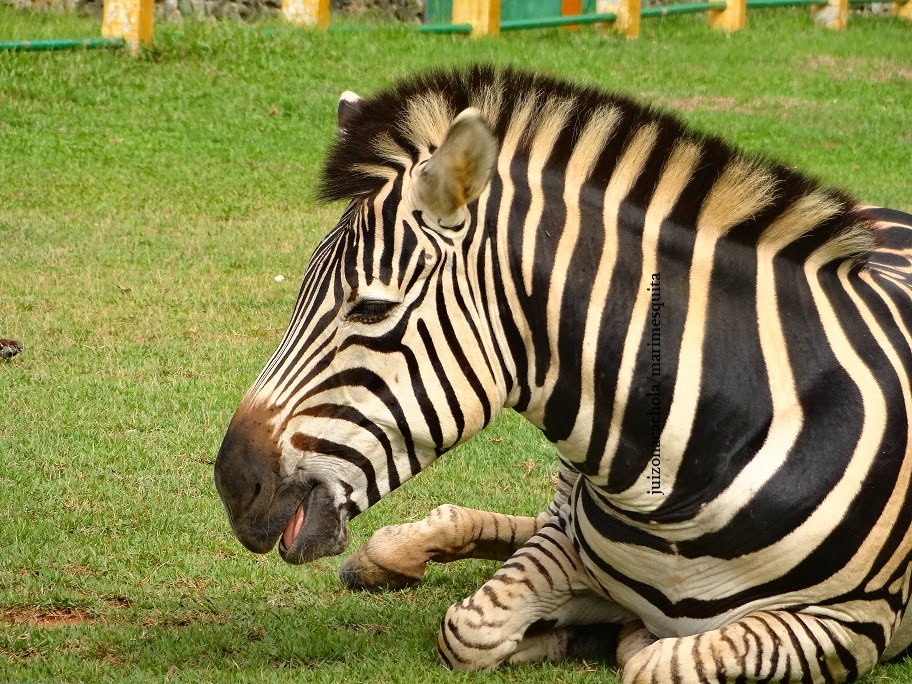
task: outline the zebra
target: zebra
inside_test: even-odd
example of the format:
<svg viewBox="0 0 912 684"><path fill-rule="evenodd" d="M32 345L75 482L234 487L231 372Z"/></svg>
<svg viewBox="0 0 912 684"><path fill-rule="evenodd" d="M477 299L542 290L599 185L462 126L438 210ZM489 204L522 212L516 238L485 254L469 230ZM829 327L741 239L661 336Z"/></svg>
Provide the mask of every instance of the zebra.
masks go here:
<svg viewBox="0 0 912 684"><path fill-rule="evenodd" d="M446 667L463 670L613 651L626 682L850 681L912 643L909 605L912 501L909 416L912 409L912 215L866 205L783 164L743 152L715 137L693 131L674 116L623 96L518 69L484 65L419 74L366 99L347 91L338 102L339 130L319 182L320 197L349 204L312 255L285 336L237 408L215 461L215 483L236 536L252 552L277 551L290 564L343 552L349 520L490 423L504 406L514 408L556 446L560 477L552 503L534 519L444 504L418 522L381 528L341 566L340 577L350 588L399 587L421 580L427 564L477 556L507 561L476 593L447 609L438 635L437 650Z"/></svg>

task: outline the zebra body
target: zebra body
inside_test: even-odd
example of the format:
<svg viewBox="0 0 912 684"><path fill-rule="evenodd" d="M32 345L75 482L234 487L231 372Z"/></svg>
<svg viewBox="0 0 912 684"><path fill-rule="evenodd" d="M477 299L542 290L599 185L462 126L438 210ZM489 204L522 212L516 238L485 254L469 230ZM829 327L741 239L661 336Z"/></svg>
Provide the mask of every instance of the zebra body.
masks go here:
<svg viewBox="0 0 912 684"><path fill-rule="evenodd" d="M851 680L908 646L912 633L904 618L910 587L910 371L912 367L912 216L866 207L781 165L742 156L716 139L695 135L674 119L615 96L520 72L479 68L418 78L365 102L348 93L340 102L340 136L324 172L322 195L352 203L312 256L286 337L236 412L216 462L216 483L239 539L255 552L278 548L291 563L343 551L348 520L489 423L503 406L513 407L543 431L559 450L561 481L551 506L535 520L443 506L419 523L382 529L343 566L342 578L352 586L401 585L419 579L428 560L513 556L478 593L449 609L437 640L442 659L453 668L469 669L605 649L603 632L579 631L580 624L624 624L617 651L626 681Z"/></svg>

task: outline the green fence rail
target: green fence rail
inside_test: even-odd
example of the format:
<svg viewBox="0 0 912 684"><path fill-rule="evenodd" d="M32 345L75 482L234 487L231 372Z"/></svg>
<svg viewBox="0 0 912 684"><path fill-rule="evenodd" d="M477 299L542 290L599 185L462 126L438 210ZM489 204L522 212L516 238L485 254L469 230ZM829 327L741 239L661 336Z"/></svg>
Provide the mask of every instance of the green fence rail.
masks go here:
<svg viewBox="0 0 912 684"><path fill-rule="evenodd" d="M77 49L122 48L127 43L122 39L90 38L88 39L60 39L0 41L0 52L45 51L51 51Z"/></svg>
<svg viewBox="0 0 912 684"><path fill-rule="evenodd" d="M470 34L472 30L471 24L425 24L417 26L417 30L422 33L445 33L466 34Z"/></svg>
<svg viewBox="0 0 912 684"><path fill-rule="evenodd" d="M500 22L500 30L504 31L528 29L557 27L573 25L607 22L615 21L617 17L615 13L601 13L597 14L576 15L549 17L535 19L527 19L503 21Z"/></svg>
<svg viewBox="0 0 912 684"><path fill-rule="evenodd" d="M726 8L726 2L722 1L716 1L712 2L691 3L654 7L642 8L640 14L641 18L682 14L689 14L702 12L712 10L720 10Z"/></svg>
<svg viewBox="0 0 912 684"><path fill-rule="evenodd" d="M759 8L782 7L799 6L822 5L827 4L825 0L747 0L746 4L748 8Z"/></svg>

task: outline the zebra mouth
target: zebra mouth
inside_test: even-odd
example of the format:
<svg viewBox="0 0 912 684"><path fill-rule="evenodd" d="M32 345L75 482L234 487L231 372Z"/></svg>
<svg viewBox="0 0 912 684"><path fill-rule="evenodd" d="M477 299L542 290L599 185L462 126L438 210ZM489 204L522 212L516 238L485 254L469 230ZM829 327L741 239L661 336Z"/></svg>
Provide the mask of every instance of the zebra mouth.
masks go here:
<svg viewBox="0 0 912 684"><path fill-rule="evenodd" d="M312 561L325 556L336 555L344 551L347 544L347 529L335 504L329 487L322 483L315 483L309 490L294 511L283 532L279 542L279 552L282 559L291 564L299 564Z"/></svg>
<svg viewBox="0 0 912 684"><path fill-rule="evenodd" d="M306 500L299 505L283 533L280 548L287 548L291 546L300 532L305 516L305 508Z"/></svg>

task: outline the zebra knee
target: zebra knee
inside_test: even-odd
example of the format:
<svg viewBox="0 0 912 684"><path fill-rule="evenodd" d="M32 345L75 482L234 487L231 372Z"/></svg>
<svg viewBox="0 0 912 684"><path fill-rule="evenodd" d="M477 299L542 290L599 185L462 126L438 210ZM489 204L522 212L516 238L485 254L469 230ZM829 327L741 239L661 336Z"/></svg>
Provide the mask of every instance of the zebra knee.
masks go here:
<svg viewBox="0 0 912 684"><path fill-rule="evenodd" d="M499 620L494 618L477 605L474 596L449 607L445 615L438 633L437 650L441 660L448 669L463 671L487 670L495 667L509 658L516 650L517 645L522 637L521 633L511 634L508 625L509 619Z"/></svg>
<svg viewBox="0 0 912 684"><path fill-rule="evenodd" d="M617 622L618 609L612 602L607 610L587 585L578 565L571 542L558 523L549 523L516 552L484 586L471 596L449 607L438 634L438 652L443 662L452 669L465 670L492 669L523 649L521 643L526 636L533 637L540 632L571 624L581 616L591 621L593 611L605 610L605 622ZM561 649L571 648L573 639L528 641L528 646L538 648L542 657L558 656ZM587 648L591 644L583 639L577 639L580 645ZM538 659L538 650L528 656ZM573 635L569 632L562 637Z"/></svg>

